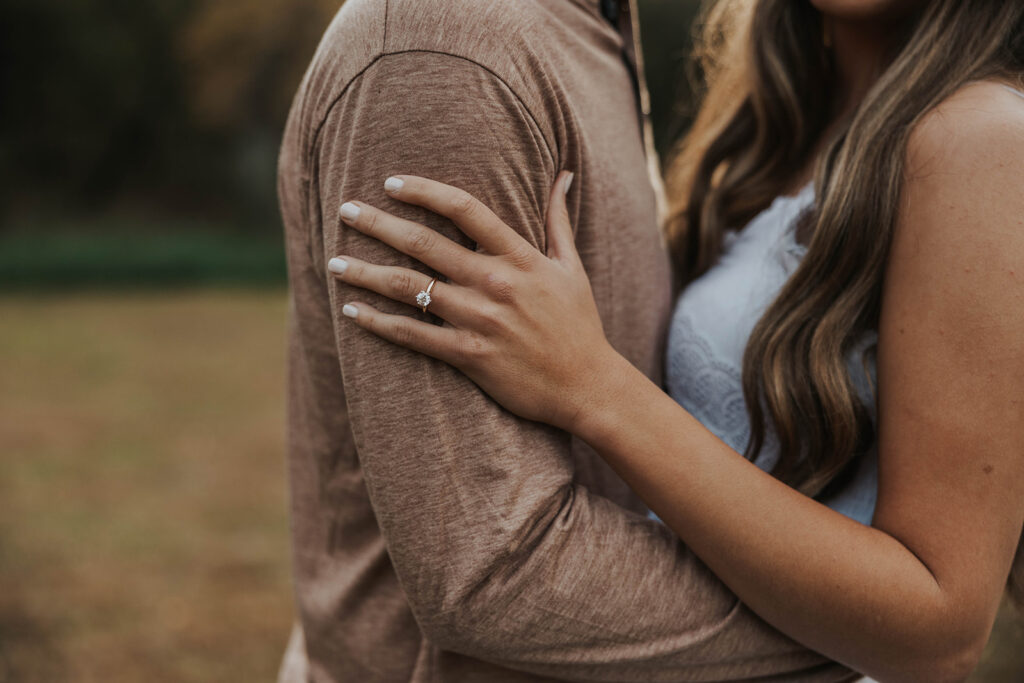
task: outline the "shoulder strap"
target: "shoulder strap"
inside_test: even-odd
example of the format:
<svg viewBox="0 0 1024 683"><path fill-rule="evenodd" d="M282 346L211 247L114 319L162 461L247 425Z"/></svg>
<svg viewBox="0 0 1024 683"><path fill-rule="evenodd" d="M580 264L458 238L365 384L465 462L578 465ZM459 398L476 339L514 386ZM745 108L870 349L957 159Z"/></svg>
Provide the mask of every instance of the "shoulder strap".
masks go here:
<svg viewBox="0 0 1024 683"><path fill-rule="evenodd" d="M1024 98L1024 92L1023 92L1012 87L1008 85L1003 85L1003 87L1022 98Z"/></svg>

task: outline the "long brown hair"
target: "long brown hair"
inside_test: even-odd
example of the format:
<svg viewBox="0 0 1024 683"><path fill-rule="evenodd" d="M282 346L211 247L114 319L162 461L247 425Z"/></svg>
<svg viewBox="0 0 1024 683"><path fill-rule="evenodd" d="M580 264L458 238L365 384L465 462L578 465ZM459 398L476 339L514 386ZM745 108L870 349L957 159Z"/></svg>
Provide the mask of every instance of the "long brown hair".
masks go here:
<svg viewBox="0 0 1024 683"><path fill-rule="evenodd" d="M743 386L752 428L746 456L753 458L762 450L769 428L777 436L781 454L772 474L810 496L823 496L838 488L875 439L871 409L859 397L846 360L865 334L877 329L883 277L900 206L906 149L910 133L925 114L970 81L995 77L1020 79L1024 71L1024 3L995 0L931 0L906 18L879 78L849 120L834 123L834 64L823 39L823 17L807 0L717 0L705 14L699 52L708 89L700 112L669 167L667 185L671 202L666 234L682 286L705 272L719 259L726 230L741 228L790 185L815 154L831 124L834 133L816 162L814 209L803 219L811 236L806 256L752 332L744 357ZM1011 574L1011 593L1024 598L1024 534Z"/></svg>

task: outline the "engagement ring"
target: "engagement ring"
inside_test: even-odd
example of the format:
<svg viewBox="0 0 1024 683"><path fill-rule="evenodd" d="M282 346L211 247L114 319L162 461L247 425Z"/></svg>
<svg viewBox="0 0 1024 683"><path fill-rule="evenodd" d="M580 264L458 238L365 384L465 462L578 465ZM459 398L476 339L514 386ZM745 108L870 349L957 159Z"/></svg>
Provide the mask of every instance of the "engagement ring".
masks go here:
<svg viewBox="0 0 1024 683"><path fill-rule="evenodd" d="M416 297L416 304L421 307L422 312L426 313L428 307L432 301L431 292L436 283L436 279L432 279L426 290L420 292Z"/></svg>

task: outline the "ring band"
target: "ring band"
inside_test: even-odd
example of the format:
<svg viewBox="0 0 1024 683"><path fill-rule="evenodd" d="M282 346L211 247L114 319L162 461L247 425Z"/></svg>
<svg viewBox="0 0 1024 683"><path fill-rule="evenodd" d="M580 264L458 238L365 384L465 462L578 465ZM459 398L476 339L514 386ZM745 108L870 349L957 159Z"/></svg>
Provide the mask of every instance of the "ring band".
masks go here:
<svg viewBox="0 0 1024 683"><path fill-rule="evenodd" d="M421 308L422 312L426 313L429 305L432 301L431 292L437 281L434 277L431 281L426 290L420 292L416 297L416 304Z"/></svg>

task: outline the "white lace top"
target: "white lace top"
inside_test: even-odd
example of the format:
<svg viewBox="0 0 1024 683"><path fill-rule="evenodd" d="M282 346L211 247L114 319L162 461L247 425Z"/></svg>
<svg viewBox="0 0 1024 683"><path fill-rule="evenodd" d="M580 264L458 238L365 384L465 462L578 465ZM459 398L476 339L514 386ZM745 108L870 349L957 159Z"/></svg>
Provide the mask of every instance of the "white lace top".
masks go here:
<svg viewBox="0 0 1024 683"><path fill-rule="evenodd" d="M751 332L804 255L806 248L795 240L797 217L814 202L813 185L809 185L796 197L782 196L741 230L728 232L720 261L686 288L678 300L670 328L667 350L667 390L678 403L733 449L743 454L750 436L750 425L741 383L742 359ZM877 494L877 453L874 448L862 458L852 482L834 498L821 501L830 507L867 525L872 522ZM863 373L862 352L878 340L874 332L861 341L850 360L851 377L868 406L874 406L871 388ZM778 442L769 425L765 445L755 464L770 471L778 459ZM868 363L873 385L875 373L874 363Z"/></svg>

